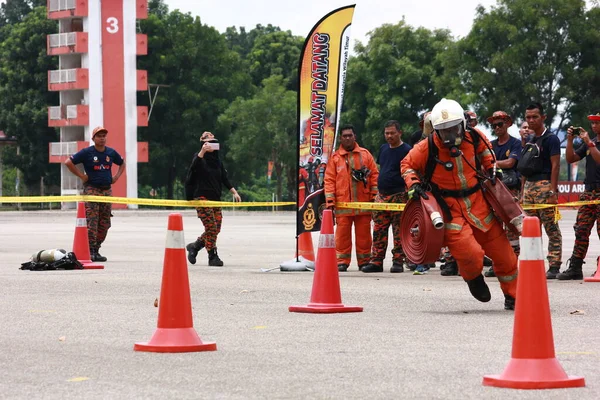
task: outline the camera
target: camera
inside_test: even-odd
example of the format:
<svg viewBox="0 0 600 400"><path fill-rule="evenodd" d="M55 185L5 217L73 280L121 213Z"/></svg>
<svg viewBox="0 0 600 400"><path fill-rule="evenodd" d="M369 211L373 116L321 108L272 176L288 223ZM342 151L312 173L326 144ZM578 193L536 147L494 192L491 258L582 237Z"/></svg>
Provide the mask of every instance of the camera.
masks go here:
<svg viewBox="0 0 600 400"><path fill-rule="evenodd" d="M572 135L575 136L579 136L580 134L580 132L581 128L579 127L571 127L572 131Z"/></svg>
<svg viewBox="0 0 600 400"><path fill-rule="evenodd" d="M218 150L220 149L220 145L219 143L209 142L209 147L210 147L214 150Z"/></svg>

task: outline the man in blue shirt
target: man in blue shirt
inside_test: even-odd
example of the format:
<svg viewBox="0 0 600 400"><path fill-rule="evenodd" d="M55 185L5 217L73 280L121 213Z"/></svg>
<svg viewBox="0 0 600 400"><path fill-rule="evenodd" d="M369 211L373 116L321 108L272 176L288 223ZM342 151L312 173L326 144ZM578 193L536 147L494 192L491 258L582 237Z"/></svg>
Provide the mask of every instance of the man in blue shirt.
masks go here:
<svg viewBox="0 0 600 400"><path fill-rule="evenodd" d="M522 177L521 202L528 204L558 204L557 191L560 163L560 139L554 134L548 131L544 124L546 117L542 105L538 103L533 103L526 108L525 119L528 125L527 129L521 132L523 147L528 142L535 143L539 148L542 161L541 171L527 177ZM548 244L548 258L549 268L546 274L547 279L556 279L562 262L562 235L558 223L555 219L556 208L528 209L525 214L538 217L543 225L549 239Z"/></svg>
<svg viewBox="0 0 600 400"><path fill-rule="evenodd" d="M491 117L487 118L488 123L490 123L493 133L497 138L490 142L495 155L497 168L501 172L502 180L510 190L516 199L520 198L519 190L521 185L520 176L516 167L522 151L521 140L509 135L508 129L513 123L512 119L505 111L495 111ZM511 245L518 258L520 253L519 236L505 226L505 231ZM494 277L493 265L489 270L483 274L487 277Z"/></svg>
<svg viewBox="0 0 600 400"><path fill-rule="evenodd" d="M400 162L407 155L411 148L408 144L402 142L401 137L402 132L398 121L392 120L386 123L384 127L384 134L387 143L380 147L377 163L380 167L377 187L378 193L375 199L375 203L406 203L407 199L406 185L400 173ZM392 227L394 247L392 251L393 257L393 264L389 271L395 273L404 272L403 266L405 257L401 244L400 226L401 212L395 211L378 210L373 212L374 229L373 234L373 240L370 263L361 269L364 273L383 272L383 262L388 243L388 231L391 224Z"/></svg>
<svg viewBox="0 0 600 400"><path fill-rule="evenodd" d="M112 196L111 185L116 182L125 171L125 164L123 158L113 149L105 145L108 131L102 127L97 127L93 130L92 139L95 145L86 148L71 156L64 163L70 171L82 180L84 189L83 195ZM106 257L100 255L99 249L104 241L111 224L111 203L86 202L85 206L91 261L107 261ZM113 177L111 168L113 163L119 166L117 173ZM82 163L85 173L75 166Z"/></svg>

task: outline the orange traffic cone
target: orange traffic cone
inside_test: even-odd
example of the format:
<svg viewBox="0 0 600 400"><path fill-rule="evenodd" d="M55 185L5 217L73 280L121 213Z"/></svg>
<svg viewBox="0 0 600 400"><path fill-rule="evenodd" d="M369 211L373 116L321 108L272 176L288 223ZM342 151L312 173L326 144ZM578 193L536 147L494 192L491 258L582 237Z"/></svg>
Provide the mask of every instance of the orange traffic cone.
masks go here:
<svg viewBox="0 0 600 400"><path fill-rule="evenodd" d="M305 232L298 235L297 244L297 249L295 257L293 260L286 261L280 264L280 271L301 271L314 270L315 258L311 232Z"/></svg>
<svg viewBox="0 0 600 400"><path fill-rule="evenodd" d="M87 224L85 209L85 204L82 202L78 202L77 207L77 214L75 231L73 245L73 251L78 261L82 264L84 269L104 269L103 265L93 262L91 259L89 244Z"/></svg>
<svg viewBox="0 0 600 400"><path fill-rule="evenodd" d="M586 385L583 377L568 376L565 372L556 358L555 353L550 311L542 250L541 228L537 217L525 217L523 223L517 292L514 322L512 357L502 374L484 376L482 385L506 388L523 389L542 389L582 387Z"/></svg>
<svg viewBox="0 0 600 400"><path fill-rule="evenodd" d="M185 245L183 230L182 214L172 212L169 216L162 281L159 305L157 328L150 340L145 343L135 343L134 350L139 351L171 353L183 352L215 351L217 347L215 342L203 342L193 327L193 320Z"/></svg>
<svg viewBox="0 0 600 400"><path fill-rule="evenodd" d="M598 257L597 260L597 269L593 276L584 278L584 281L587 282L600 282L600 257Z"/></svg>
<svg viewBox="0 0 600 400"><path fill-rule="evenodd" d="M355 306L344 306L341 302L341 296L339 280L339 274L337 266L335 250L335 242L333 230L333 220L331 210L324 210L319 241L319 245L313 282L311 298L309 304L305 306L289 306L289 312L323 313L362 312L364 308Z"/></svg>

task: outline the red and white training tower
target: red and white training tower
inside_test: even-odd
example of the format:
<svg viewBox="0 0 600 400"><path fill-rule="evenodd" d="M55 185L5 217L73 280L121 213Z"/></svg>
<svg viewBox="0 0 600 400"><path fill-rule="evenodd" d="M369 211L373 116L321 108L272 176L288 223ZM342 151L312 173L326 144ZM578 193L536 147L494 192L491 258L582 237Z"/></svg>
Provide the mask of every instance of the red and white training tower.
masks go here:
<svg viewBox="0 0 600 400"><path fill-rule="evenodd" d="M48 72L48 91L60 91L60 105L48 107L48 126L60 128L60 142L50 143L49 156L50 163L62 163L68 156L91 144L91 133L95 126L103 126L108 130L107 143L125 158L126 172L113 187L113 197L138 198L137 163L148 161L148 143L137 141L137 127L148 125L148 109L144 106L137 106L137 91L148 90L147 72L136 69L136 56L147 54L147 36L138 32L138 20L148 18L148 0L47 0L47 18L58 21L58 34L47 35L47 55L59 56L59 70ZM61 175L61 195L80 194L81 182L62 164ZM74 207L74 203L63 203L63 207ZM114 208L125 208L125 205L116 204ZM137 208L136 204L128 208Z"/></svg>

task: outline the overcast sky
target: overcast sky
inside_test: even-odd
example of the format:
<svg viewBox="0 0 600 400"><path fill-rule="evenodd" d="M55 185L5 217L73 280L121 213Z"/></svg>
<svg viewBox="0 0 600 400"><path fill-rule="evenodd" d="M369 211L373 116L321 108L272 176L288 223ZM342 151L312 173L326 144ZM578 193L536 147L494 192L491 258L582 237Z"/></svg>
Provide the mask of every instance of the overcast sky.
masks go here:
<svg viewBox="0 0 600 400"><path fill-rule="evenodd" d="M355 3L356 5L352 26L352 37L366 44L368 32L385 23L396 23L404 17L408 24L415 27L422 26L430 28L449 28L455 37L463 37L469 32L477 5L481 4L488 9L492 5L496 4L496 0L463 0L456 2L445 0L360 0L356 1L332 0L283 0L279 1L265 0L165 0L171 11L177 9L200 16L202 23L213 26L222 33L229 26L244 26L249 30L259 24L266 25L270 23L284 30L291 30L293 34L305 37L319 19L334 9ZM460 8L455 4L460 3Z"/></svg>

